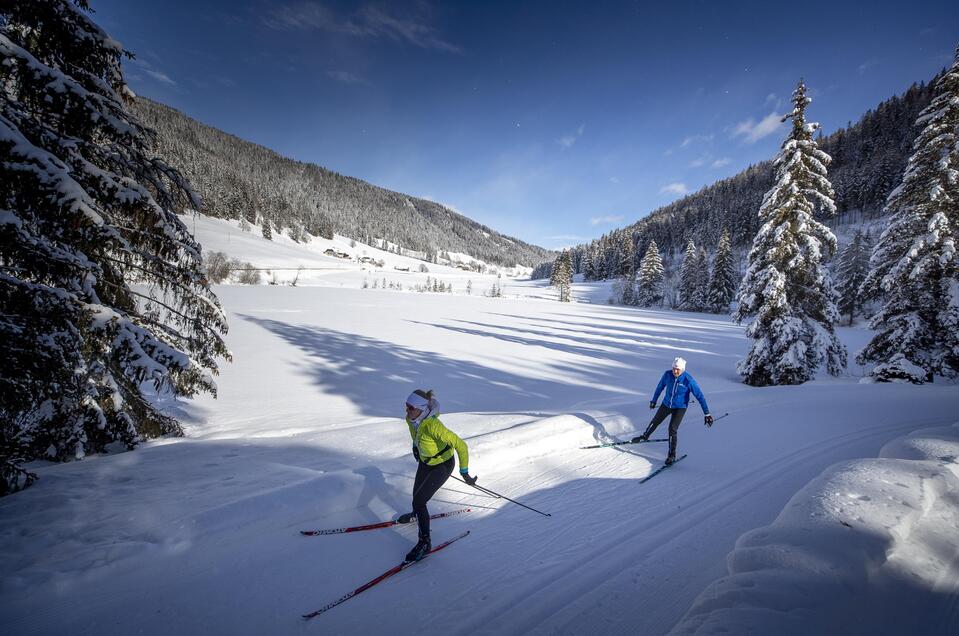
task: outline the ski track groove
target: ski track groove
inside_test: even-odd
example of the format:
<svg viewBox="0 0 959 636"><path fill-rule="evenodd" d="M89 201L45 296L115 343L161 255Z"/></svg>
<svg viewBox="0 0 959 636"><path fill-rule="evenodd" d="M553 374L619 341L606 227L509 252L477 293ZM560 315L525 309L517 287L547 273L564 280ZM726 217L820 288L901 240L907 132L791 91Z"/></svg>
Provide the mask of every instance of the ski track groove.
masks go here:
<svg viewBox="0 0 959 636"><path fill-rule="evenodd" d="M681 511L676 513L674 508L638 523L632 518L620 521L614 520L590 542L589 549L573 561L563 560L562 571L544 581L536 580L513 590L509 601L476 614L459 623L463 633L498 631L509 633L529 633L543 628L546 621L557 613L554 609L558 597L582 597L582 591L595 589L598 584L623 571L622 562L636 562L661 549L667 539L671 543L756 488L757 475L766 475L761 484L766 486L790 474L795 466L820 453L823 448L840 449L882 433L912 430L941 420L937 418L932 420L913 420L864 429L817 441L787 455L774 458L730 480L716 483L709 489L695 491L699 494L692 499L682 501ZM522 623L508 617L518 605L523 607ZM551 547L548 538L540 549L530 554L527 561ZM616 559L603 566L601 556L616 551ZM500 569L504 575L516 564L509 564ZM646 498L639 494L631 503L641 503ZM566 526L577 525L580 519L573 519ZM494 572L489 575L494 580L501 578ZM558 594L550 594L548 590L558 588ZM549 599L537 602L536 597ZM671 506L677 499L670 499Z"/></svg>

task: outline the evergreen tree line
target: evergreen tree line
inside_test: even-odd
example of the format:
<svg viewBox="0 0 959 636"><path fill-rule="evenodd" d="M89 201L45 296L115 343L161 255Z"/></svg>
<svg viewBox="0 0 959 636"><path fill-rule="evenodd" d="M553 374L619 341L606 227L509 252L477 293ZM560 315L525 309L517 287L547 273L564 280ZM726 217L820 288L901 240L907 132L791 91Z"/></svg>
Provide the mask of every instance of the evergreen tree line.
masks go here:
<svg viewBox="0 0 959 636"><path fill-rule="evenodd" d="M805 122L805 108L811 102L801 81L793 95L794 110L784 118L792 121L792 129L775 160L776 183L765 195L758 214L762 224L749 252L747 271L738 293L735 321L747 323L746 334L753 342L738 370L750 385L795 384L810 380L821 365L833 376L844 371L848 354L834 331L844 313L852 320L864 300L879 303L868 324L875 333L856 358L860 364L874 364L866 381L925 383L938 377L959 378L959 242L959 46L952 66L941 74L932 87L932 99L914 120L918 131L901 178L895 180L881 213L887 224L873 247L870 234L858 230L838 258L839 286L835 286L823 262L837 252L837 237L817 219L835 215L837 210L827 168L833 160L812 138L819 124Z"/></svg>
<svg viewBox="0 0 959 636"><path fill-rule="evenodd" d="M734 254L742 254L749 248L760 227L760 220L756 213L775 181L773 161L765 161L750 167L735 176L717 182L655 211L632 225L614 230L598 239L570 249L575 274L583 274L585 280L601 280L625 277L630 269L625 260L632 258L635 269L651 243L655 242L667 267L682 253L690 240L701 246L717 246L723 231L729 231ZM932 82L915 84L904 93L883 102L874 110L869 111L856 123L816 140L821 150L834 158L829 168L837 214L834 223L858 223L878 219L883 213L883 205L905 168L916 133L915 122L920 112L931 102L936 77ZM549 278L552 265L552 259L534 268L533 278Z"/></svg>
<svg viewBox="0 0 959 636"><path fill-rule="evenodd" d="M291 160L263 147L202 124L167 106L139 96L133 110L143 122L155 130L158 152L179 168L202 199L202 213L215 217L241 220L241 225L256 226L266 239L278 232L285 232L296 241L307 240L307 234L332 238L334 232L373 245L376 239L384 239L406 249L427 254L427 260L441 251L462 252L489 263L505 266L521 265L530 267L550 257L547 250L498 233L437 203L380 188L358 179L342 175L313 164Z"/></svg>

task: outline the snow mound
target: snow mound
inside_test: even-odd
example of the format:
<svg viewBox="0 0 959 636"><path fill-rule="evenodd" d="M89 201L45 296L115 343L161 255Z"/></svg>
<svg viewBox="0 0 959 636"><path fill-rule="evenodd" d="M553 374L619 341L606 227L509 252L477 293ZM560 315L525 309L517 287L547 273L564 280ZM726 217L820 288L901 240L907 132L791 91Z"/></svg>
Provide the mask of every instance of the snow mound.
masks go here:
<svg viewBox="0 0 959 636"><path fill-rule="evenodd" d="M833 465L794 496L772 524L742 535L727 559L729 575L713 583L700 596L670 634L778 634L959 634L959 479L959 424L949 427L922 429L885 445L878 458L849 461Z"/></svg>

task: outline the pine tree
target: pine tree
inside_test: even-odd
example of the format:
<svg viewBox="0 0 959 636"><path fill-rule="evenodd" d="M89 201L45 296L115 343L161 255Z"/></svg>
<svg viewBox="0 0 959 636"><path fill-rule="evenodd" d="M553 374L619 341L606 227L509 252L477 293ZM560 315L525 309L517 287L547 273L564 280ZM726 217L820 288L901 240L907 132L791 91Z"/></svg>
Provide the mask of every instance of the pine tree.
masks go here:
<svg viewBox="0 0 959 636"><path fill-rule="evenodd" d="M707 303L707 310L716 313L725 313L729 311L729 306L735 296L738 287L730 239L728 231L724 231L720 240L717 250L710 279Z"/></svg>
<svg viewBox="0 0 959 636"><path fill-rule="evenodd" d="M661 304L663 299L663 291L662 286L665 273L659 251L655 242L652 240L641 262L640 269L638 274L639 282L639 291L637 297L637 302L640 306L647 307Z"/></svg>
<svg viewBox="0 0 959 636"><path fill-rule="evenodd" d="M697 289L699 284L699 267L697 250L693 240L689 239L686 246L684 257L680 272L680 304L679 308L684 311L698 311L696 304Z"/></svg>
<svg viewBox="0 0 959 636"><path fill-rule="evenodd" d="M708 255L704 247L700 247L696 262L696 267L695 286L692 299L692 303L696 311L705 311L707 304L709 288L709 262Z"/></svg>
<svg viewBox="0 0 959 636"><path fill-rule="evenodd" d="M554 265L554 284L558 289L560 302L570 302L571 298L572 272L572 262L569 250L564 250Z"/></svg>
<svg viewBox="0 0 959 636"><path fill-rule="evenodd" d="M583 259L583 272L584 280L591 281L596 279L595 256L595 249L594 245L590 245L586 250Z"/></svg>
<svg viewBox="0 0 959 636"><path fill-rule="evenodd" d="M626 278L634 267L634 258L635 246L633 242L632 234L628 232L623 232L620 241L618 258L619 256L618 275Z"/></svg>
<svg viewBox="0 0 959 636"><path fill-rule="evenodd" d="M863 306L863 298L860 289L869 271L869 261L872 247L869 233L858 228L851 241L839 254L837 266L837 291L839 295L838 308L842 315L848 315L848 324L852 326L855 316L862 312Z"/></svg>
<svg viewBox="0 0 959 636"><path fill-rule="evenodd" d="M755 238L748 257L748 269L738 296L740 305L734 317L739 323L751 318L745 334L754 341L746 357L737 367L747 384L758 386L802 383L812 378L816 369L825 361L828 373L839 375L846 365L846 350L836 337L834 325L838 322L837 295L821 259L836 250L836 240L829 228L815 220L814 213L834 214L833 191L826 175L830 157L818 149L812 136L819 124L805 122L805 108L811 101L801 80L793 95L794 110L782 120L792 120L792 128L775 161L777 182L765 195L759 214L763 224Z"/></svg>
<svg viewBox="0 0 959 636"><path fill-rule="evenodd" d="M133 119L123 103L132 97L121 76L122 48L86 16L86 0L0 3L0 220L0 343L0 495L27 485L29 476L15 464L20 460L81 458L117 440L132 447L144 436L181 432L178 424L151 404L150 392L189 396L199 391L215 392L216 358L229 355L221 336L226 330L225 316L208 286L199 246L174 212L200 206L179 173L151 154L152 134Z"/></svg>
<svg viewBox="0 0 959 636"><path fill-rule="evenodd" d="M859 364L878 363L869 375L875 381L905 381L920 383L933 380L936 374L954 378L959 372L959 267L956 256L959 222L959 51L957 47L955 62L936 84L933 101L918 117L916 124L923 127L915 141L901 184L889 194L885 209L893 217L878 241L870 259L871 269L863 286L867 297L885 295L883 304L869 325L878 332L858 356Z"/></svg>

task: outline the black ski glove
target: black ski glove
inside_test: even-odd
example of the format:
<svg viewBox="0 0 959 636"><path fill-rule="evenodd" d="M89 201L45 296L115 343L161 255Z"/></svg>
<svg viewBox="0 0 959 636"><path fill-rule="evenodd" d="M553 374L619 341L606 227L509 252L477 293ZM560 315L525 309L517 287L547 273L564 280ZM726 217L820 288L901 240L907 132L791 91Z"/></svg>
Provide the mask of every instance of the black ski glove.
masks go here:
<svg viewBox="0 0 959 636"><path fill-rule="evenodd" d="M651 409L655 409L656 407L656 402L651 401L649 404L649 408Z"/></svg>
<svg viewBox="0 0 959 636"><path fill-rule="evenodd" d="M477 476L470 476L467 472L461 471L461 475L463 479L467 484L471 486L475 486L478 478Z"/></svg>
<svg viewBox="0 0 959 636"><path fill-rule="evenodd" d="M421 461L420 460L420 456L419 454L418 447L414 446L413 445L412 451L413 455L417 462Z"/></svg>
<svg viewBox="0 0 959 636"><path fill-rule="evenodd" d="M711 427L712 426L714 421L713 416L709 415L705 415L704 422L704 423L707 427Z"/></svg>

